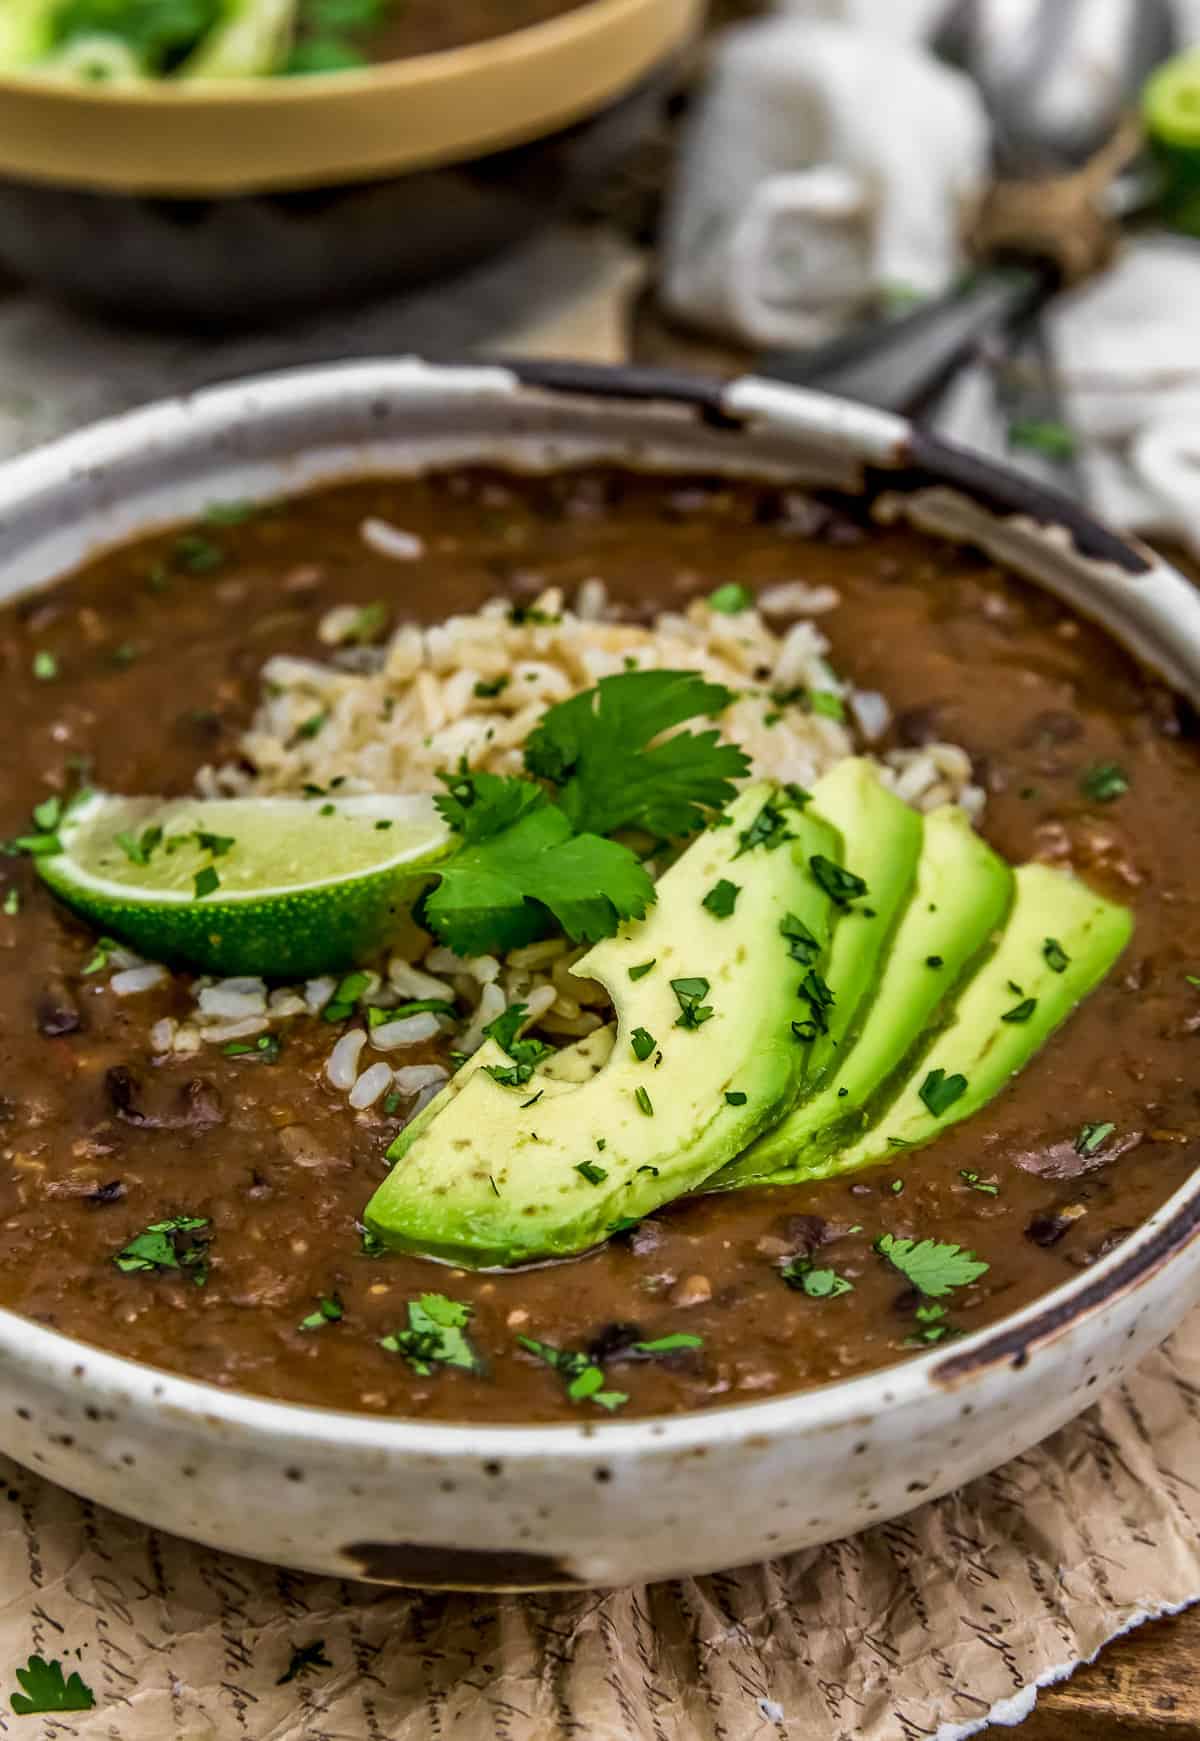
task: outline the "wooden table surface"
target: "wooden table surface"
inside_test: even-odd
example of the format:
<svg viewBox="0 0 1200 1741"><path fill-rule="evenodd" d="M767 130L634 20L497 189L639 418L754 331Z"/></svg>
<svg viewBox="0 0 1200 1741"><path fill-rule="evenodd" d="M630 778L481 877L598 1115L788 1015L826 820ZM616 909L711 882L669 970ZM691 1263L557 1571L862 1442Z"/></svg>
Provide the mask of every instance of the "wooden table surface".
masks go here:
<svg viewBox="0 0 1200 1741"><path fill-rule="evenodd" d="M1196 1607L1175 1618L1148 1624L1108 1646L1095 1663L1080 1670L1069 1680L1041 1693L1035 1713L1014 1734L1023 1741L1158 1741L1200 1735L1200 1607Z"/></svg>

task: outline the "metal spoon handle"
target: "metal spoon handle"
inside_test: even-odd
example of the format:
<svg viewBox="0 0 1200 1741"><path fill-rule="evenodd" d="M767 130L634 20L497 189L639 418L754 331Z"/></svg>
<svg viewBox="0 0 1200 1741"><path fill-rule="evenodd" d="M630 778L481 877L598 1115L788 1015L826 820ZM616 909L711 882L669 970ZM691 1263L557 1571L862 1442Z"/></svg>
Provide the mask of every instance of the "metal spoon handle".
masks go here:
<svg viewBox="0 0 1200 1741"><path fill-rule="evenodd" d="M1033 265L989 268L979 271L963 287L923 305L909 314L884 323L870 322L824 345L805 352L774 352L758 360L757 371L793 384L838 394L877 408L916 418L938 395L956 370L988 337L1030 315L1054 292L1053 274Z"/></svg>

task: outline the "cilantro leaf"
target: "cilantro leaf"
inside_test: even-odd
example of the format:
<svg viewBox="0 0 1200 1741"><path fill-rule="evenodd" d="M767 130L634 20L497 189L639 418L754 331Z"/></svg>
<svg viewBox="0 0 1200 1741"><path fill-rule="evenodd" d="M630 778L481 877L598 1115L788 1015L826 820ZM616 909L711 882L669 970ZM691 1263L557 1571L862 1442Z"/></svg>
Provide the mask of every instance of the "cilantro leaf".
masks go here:
<svg viewBox="0 0 1200 1741"><path fill-rule="evenodd" d="M874 1249L888 1260L918 1292L929 1298L942 1298L956 1287L968 1285L987 1272L989 1265L957 1245L927 1239L919 1242L885 1233L876 1240Z"/></svg>
<svg viewBox="0 0 1200 1741"><path fill-rule="evenodd" d="M15 1714L22 1715L91 1710L96 1704L94 1693L82 1680L78 1672L72 1672L69 1678L64 1677L62 1665L58 1659L48 1660L34 1653L24 1667L14 1671L23 1691L11 1695L10 1701Z"/></svg>
<svg viewBox="0 0 1200 1741"><path fill-rule="evenodd" d="M678 732L650 748L652 741L690 719L719 716L735 699L730 691L687 671L631 671L601 679L596 687L547 710L526 744L525 764L528 771L558 787L560 807L578 831L608 834L632 827L665 839L686 836L704 825L706 812L722 808L736 795L733 782L749 773L749 761L740 749L720 742L718 731Z"/></svg>
<svg viewBox="0 0 1200 1741"><path fill-rule="evenodd" d="M558 1372L565 1382L568 1398L574 1402L589 1401L613 1413L629 1400L627 1393L606 1389L603 1368L582 1351L559 1348L523 1335L517 1335L519 1345Z"/></svg>
<svg viewBox="0 0 1200 1741"><path fill-rule="evenodd" d="M546 933L550 914L573 941L593 942L613 934L622 919L643 917L654 898L652 880L626 847L590 833L574 833L568 817L524 781L500 782L533 793L537 803L504 795L473 821L474 807L467 807L463 848L438 866L441 882L424 902L425 918L438 936L457 952L466 956L518 947ZM495 818L502 809L511 814L515 802L521 806L515 820L495 826Z"/></svg>
<svg viewBox="0 0 1200 1741"><path fill-rule="evenodd" d="M545 806L546 798L541 789L530 781L484 773L472 773L463 768L453 775L443 774L439 776L449 790L435 797L435 806L449 826L463 838L465 844L474 844L493 837L512 827L529 813Z"/></svg>
<svg viewBox="0 0 1200 1741"><path fill-rule="evenodd" d="M182 1215L150 1224L126 1244L113 1258L114 1265L123 1273L162 1273L170 1271L187 1272L196 1286L203 1286L207 1280L209 1267L210 1222L208 1218Z"/></svg>
<svg viewBox="0 0 1200 1741"><path fill-rule="evenodd" d="M379 1339L379 1346L389 1352L402 1354L419 1376L430 1376L435 1365L446 1365L477 1373L483 1370L483 1364L464 1332L473 1311L469 1305L436 1293L427 1293L407 1303L408 1327Z"/></svg>
<svg viewBox="0 0 1200 1741"><path fill-rule="evenodd" d="M780 1275L789 1287L814 1299L837 1297L853 1290L853 1283L841 1276L833 1268L816 1268L809 1258L796 1258L781 1268Z"/></svg>
<svg viewBox="0 0 1200 1741"><path fill-rule="evenodd" d="M482 1031L496 1042L513 1061L512 1066L485 1066L486 1072L502 1086L521 1087L528 1083L537 1065L552 1053L553 1048L540 1040L518 1038L519 1031L528 1013L526 1004L518 1003L512 1005Z"/></svg>

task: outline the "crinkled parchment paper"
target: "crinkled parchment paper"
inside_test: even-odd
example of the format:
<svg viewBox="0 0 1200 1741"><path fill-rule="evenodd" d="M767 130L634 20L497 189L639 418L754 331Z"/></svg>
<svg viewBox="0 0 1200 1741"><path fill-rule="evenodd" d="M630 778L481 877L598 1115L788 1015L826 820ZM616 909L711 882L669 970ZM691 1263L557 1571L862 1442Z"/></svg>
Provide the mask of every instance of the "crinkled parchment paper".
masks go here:
<svg viewBox="0 0 1200 1741"><path fill-rule="evenodd" d="M1038 1450L947 1499L849 1542L710 1578L613 1593L496 1598L402 1593L299 1575L208 1552L99 1510L0 1458L0 1733L104 1741L710 1741L792 1736L808 1741L950 1741L992 1721L1015 1722L1031 1708L1037 1686L1059 1678L1122 1630L1200 1598L1200 1316L1126 1385ZM562 232L446 291L265 340L212 343L112 334L26 297L0 301L0 452L11 452L86 419L207 379L328 356L414 351L460 355L487 335L490 350L619 357L621 297L638 271L636 258L602 233ZM78 1671L97 1699L93 1711L61 1716L14 1716L15 1671L34 1652Z"/></svg>
<svg viewBox="0 0 1200 1741"><path fill-rule="evenodd" d="M956 1494L852 1540L740 1571L620 1592L497 1598L403 1592L299 1575L197 1548L102 1511L0 1458L0 1670L6 1733L122 1741L451 1741L744 1741L775 1736L807 1741L952 1741L991 1720L1014 1722L1031 1709L1037 1685L1059 1678L1118 1632L1200 1597L1200 1316L1126 1385L1043 1446ZM33 1651L77 1669L97 1699L90 1713L17 1719L7 1711L14 1671Z"/></svg>

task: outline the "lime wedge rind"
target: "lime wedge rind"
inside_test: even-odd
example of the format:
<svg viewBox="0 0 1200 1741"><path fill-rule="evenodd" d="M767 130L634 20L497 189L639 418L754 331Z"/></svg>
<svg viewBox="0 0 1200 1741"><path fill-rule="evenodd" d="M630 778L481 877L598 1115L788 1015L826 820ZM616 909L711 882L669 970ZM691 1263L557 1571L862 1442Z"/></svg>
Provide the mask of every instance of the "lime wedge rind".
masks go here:
<svg viewBox="0 0 1200 1741"><path fill-rule="evenodd" d="M373 794L331 801L278 798L215 800L131 800L100 793L77 805L59 829L62 851L38 858L37 871L55 894L99 931L118 938L154 960L219 974L255 974L283 981L336 971L376 955L410 923L411 909L431 871L454 843L430 796ZM121 833L137 847L147 830L161 830L142 865L114 840ZM196 894L195 870L210 868L219 880L203 894ZM165 844L176 833L183 839L178 851L169 853ZM100 866L120 868L117 875L103 875Z"/></svg>

